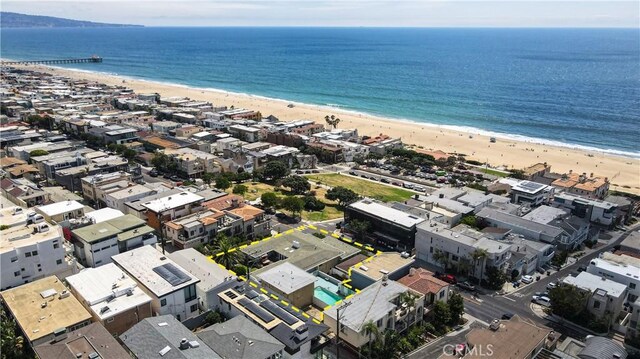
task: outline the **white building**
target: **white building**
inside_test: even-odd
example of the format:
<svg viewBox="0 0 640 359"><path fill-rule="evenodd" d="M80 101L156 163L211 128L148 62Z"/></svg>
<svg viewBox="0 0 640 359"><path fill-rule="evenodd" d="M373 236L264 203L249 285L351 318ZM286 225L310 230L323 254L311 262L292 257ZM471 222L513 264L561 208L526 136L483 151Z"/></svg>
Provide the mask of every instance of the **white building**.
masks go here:
<svg viewBox="0 0 640 359"><path fill-rule="evenodd" d="M1 224L11 226L0 233L0 269L1 275L0 290L15 287L42 278L53 275L61 275L70 271L70 265L65 259L64 239L59 226L42 222L33 224L12 226L15 222L24 223L24 215L19 213L14 216L3 214Z"/></svg>
<svg viewBox="0 0 640 359"><path fill-rule="evenodd" d="M66 278L71 291L91 314L95 322L99 322L113 335L120 335L144 318L151 316L151 297L144 292L131 277L127 275L112 262L98 268L88 268L77 274Z"/></svg>
<svg viewBox="0 0 640 359"><path fill-rule="evenodd" d="M640 267L629 264L621 263L617 263L600 258L593 258L590 262L587 268L587 272L597 276L603 277L624 285L628 287L628 292L629 296L628 301L633 302L640 297Z"/></svg>
<svg viewBox="0 0 640 359"><path fill-rule="evenodd" d="M563 284L572 285L591 294L587 303L587 310L600 319L607 318L611 324L618 316L618 314L622 309L623 304L627 295L628 291L626 286L603 277L597 276L587 272L581 272L577 277L570 276L564 277Z"/></svg>
<svg viewBox="0 0 640 359"><path fill-rule="evenodd" d="M464 225L459 225L450 229L438 222L432 221L425 221L417 226L416 240L415 241L417 258L426 262L440 267L459 268L465 265L470 267L475 278L486 277L486 267L494 267L503 270L511 255L511 244L494 240ZM473 253L477 250L485 250L487 254L483 260L474 264Z"/></svg>
<svg viewBox="0 0 640 359"><path fill-rule="evenodd" d="M106 193L104 197L104 201L107 207L121 211L125 211L126 209L125 203L131 201L132 201L155 194L156 191L147 187L143 185L135 185L130 187L113 192Z"/></svg>
<svg viewBox="0 0 640 359"><path fill-rule="evenodd" d="M182 125L183 124L177 122L171 121L159 121L152 123L151 127L154 132L163 133L163 134L167 134L172 130L174 130L181 127Z"/></svg>
<svg viewBox="0 0 640 359"><path fill-rule="evenodd" d="M76 218L82 218L84 215L84 205L76 201L64 201L35 207L35 211L43 215L46 220L50 222L60 222Z"/></svg>
<svg viewBox="0 0 640 359"><path fill-rule="evenodd" d="M113 256L113 261L140 284L145 291L152 299L152 310L155 316L170 314L180 321L186 320L199 314L199 305L196 284L201 281L151 246L144 246L128 252Z"/></svg>
<svg viewBox="0 0 640 359"><path fill-rule="evenodd" d="M170 259L201 281L196 284L196 292L199 299L200 309L204 311L211 309L214 310L219 309L220 303L217 296L220 291L228 287L228 283L236 280L236 276L231 275L226 269L224 269L193 248L190 248L182 250L176 251L167 255Z"/></svg>
<svg viewBox="0 0 640 359"><path fill-rule="evenodd" d="M618 205L610 202L587 198L564 192L555 195L552 204L553 206L567 209L571 211L571 213L581 218L584 218L593 223L609 226L615 223L616 219L616 212Z"/></svg>
<svg viewBox="0 0 640 359"><path fill-rule="evenodd" d="M526 204L532 207L547 203L549 203L555 192L555 187L535 182L523 180L518 180L510 178L500 179L499 182L511 186L510 194L511 193L512 202L518 204Z"/></svg>

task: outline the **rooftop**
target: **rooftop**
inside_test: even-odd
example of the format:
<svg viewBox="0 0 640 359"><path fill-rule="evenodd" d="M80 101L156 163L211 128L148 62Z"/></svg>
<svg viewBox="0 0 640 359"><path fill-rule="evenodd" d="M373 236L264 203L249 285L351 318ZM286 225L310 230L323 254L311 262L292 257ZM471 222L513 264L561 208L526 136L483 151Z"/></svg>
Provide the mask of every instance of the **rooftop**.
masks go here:
<svg viewBox="0 0 640 359"><path fill-rule="evenodd" d="M77 274L65 278L69 284L81 298L87 303L94 315L103 320L115 316L132 308L151 302L151 298L143 290L138 287L136 282L113 263L111 263L95 268L88 268Z"/></svg>
<svg viewBox="0 0 640 359"><path fill-rule="evenodd" d="M0 293L6 304L29 341L31 342L49 335L59 328L65 328L90 320L91 316L73 295L60 296L67 288L53 275Z"/></svg>
<svg viewBox="0 0 640 359"><path fill-rule="evenodd" d="M615 263L611 261L599 258L595 258L590 261L589 268L592 266L599 269L615 273L628 278L636 281L640 281L640 267L631 264L621 263ZM596 274L591 272L591 270L588 270L589 273ZM619 256L611 255L614 257L618 257ZM607 252L602 253L606 254Z"/></svg>
<svg viewBox="0 0 640 359"><path fill-rule="evenodd" d="M341 323L347 326L357 332L361 332L363 325L371 320L375 322L379 319L384 317L388 312L396 309L396 305L391 302L400 294L409 291L408 288L394 281L388 280L386 282L378 281L370 285L349 299L345 299L343 303L349 302L353 304L345 310L341 311ZM337 314L336 310L338 306L334 306L324 312L325 315L335 319Z"/></svg>
<svg viewBox="0 0 640 359"><path fill-rule="evenodd" d="M199 338L171 315L164 315L147 318L141 321L120 336L120 339L131 352L138 358L187 359L215 359L221 357L208 346L199 343ZM180 349L180 342L184 337L188 342L188 349Z"/></svg>
<svg viewBox="0 0 640 359"><path fill-rule="evenodd" d="M535 182L529 181L523 180L525 181L521 181L511 187L512 191L517 191L529 194L535 194L547 189L547 185Z"/></svg>
<svg viewBox="0 0 640 359"><path fill-rule="evenodd" d="M113 198L117 200L120 199L124 199L128 198L142 194L151 194L155 191L143 185L138 184L133 186L120 190L106 194L108 196Z"/></svg>
<svg viewBox="0 0 640 359"><path fill-rule="evenodd" d="M185 205L198 202L204 198L194 193L184 191L178 194L164 196L147 202L142 203L142 206L156 213L162 212L168 210L174 209Z"/></svg>
<svg viewBox="0 0 640 359"><path fill-rule="evenodd" d="M330 236L320 239L312 235L300 232L295 232L268 239L241 249L242 252L254 258L261 257L274 251L284 258L283 260L288 262L304 270L308 270L337 257L344 259L348 258L360 252L359 249ZM266 266L254 272L262 272L272 267L277 265L277 262Z"/></svg>
<svg viewBox="0 0 640 359"><path fill-rule="evenodd" d="M0 253L4 253L18 248L54 239L63 238L61 234L61 229L58 225L54 225L43 222L35 224L31 224L27 226L14 226L2 231L0 237ZM36 228L46 228L46 230L39 232Z"/></svg>
<svg viewBox="0 0 640 359"><path fill-rule="evenodd" d="M244 205L244 206L236 208L229 210L229 212L233 213L241 217L246 221L248 221L262 214L264 214L264 210L248 205Z"/></svg>
<svg viewBox="0 0 640 359"><path fill-rule="evenodd" d="M424 219L410 214L407 214L403 212L369 199L365 199L349 204L349 207L369 214L375 216L384 220L389 221L404 227L410 228L424 221Z"/></svg>
<svg viewBox="0 0 640 359"><path fill-rule="evenodd" d="M354 266L351 270L361 274L374 280L380 280L384 276L411 265L415 262L414 257L403 258L401 254L396 252L383 252L383 253L375 255L367 262L359 266Z"/></svg>
<svg viewBox="0 0 640 359"><path fill-rule="evenodd" d="M520 359L529 358L533 350L537 348L540 343L544 341L551 332L551 329L538 327L532 324L522 321L517 315L509 320L500 321L500 326L496 331L488 328L476 328L471 330L467 335L467 342L472 346L484 346L492 345L492 359ZM487 352L473 351L464 358L480 358L485 356Z"/></svg>
<svg viewBox="0 0 640 359"><path fill-rule="evenodd" d="M236 277L231 276L227 270L221 268L216 264L212 262L205 256L193 248L189 248L169 253L167 256L178 265L200 280L197 286L205 291L210 290L227 281L234 280Z"/></svg>
<svg viewBox="0 0 640 359"><path fill-rule="evenodd" d="M95 223L101 223L113 219L124 216L124 213L116 209L107 207L85 214L85 217L91 218Z"/></svg>
<svg viewBox="0 0 640 359"><path fill-rule="evenodd" d="M606 291L606 294L613 297L619 297L622 295L626 295L626 291L627 287L625 285L585 272L581 272L577 277L569 276L565 277L563 281L566 284L572 285L592 293L598 290L602 290Z"/></svg>
<svg viewBox="0 0 640 359"><path fill-rule="evenodd" d="M440 223L433 221L422 223L418 228L428 232L438 233L436 234L448 239L473 248L477 248L486 249L491 254L500 254L506 251L510 248L510 244L499 241L483 236L482 233L471 230L468 226L460 225L450 229Z"/></svg>
<svg viewBox="0 0 640 359"><path fill-rule="evenodd" d="M276 265L267 270L263 271L259 274L257 276L261 281L269 284L273 287L288 295L302 288L315 283L316 277L288 262L284 262Z"/></svg>
<svg viewBox="0 0 640 359"><path fill-rule="evenodd" d="M533 221L537 223L548 224L554 220L558 218L564 217L568 215L568 211L560 208L557 208L544 205L541 205L525 215L522 218Z"/></svg>
<svg viewBox="0 0 640 359"><path fill-rule="evenodd" d="M40 212L49 217L50 217L82 209L84 208L84 205L76 201L66 201L54 203L47 205L38 206L36 207Z"/></svg>
<svg viewBox="0 0 640 359"><path fill-rule="evenodd" d="M545 234L554 238L558 236L562 233L562 229L555 226L536 222L491 208L484 207L477 215L478 217L490 219L506 223L509 223L510 226L517 227L532 231L538 233Z"/></svg>
<svg viewBox="0 0 640 359"><path fill-rule="evenodd" d="M435 294L444 288L448 288L449 284L435 277L433 272L427 270L422 268L412 268L409 274L399 279L398 282L414 290L415 291L425 295L429 293Z"/></svg>
<svg viewBox="0 0 640 359"><path fill-rule="evenodd" d="M76 229L72 231L73 235L87 243L91 243L112 237L117 236L122 233L134 229L138 229L138 231L144 230L144 221L130 214L128 214L121 217L117 217L113 219Z"/></svg>
<svg viewBox="0 0 640 359"><path fill-rule="evenodd" d="M116 340L100 323L93 323L68 333L66 338L61 340L36 346L34 349L39 359L67 359L128 358L129 355ZM92 356L93 353L99 355L99 357ZM80 352L81 356L77 356Z"/></svg>
<svg viewBox="0 0 640 359"><path fill-rule="evenodd" d="M473 212L474 208L468 206L456 200L447 198L440 198L434 195L429 195L431 196L426 197L425 201L433 203L433 208L441 207L449 211L456 213L460 213L464 214Z"/></svg>
<svg viewBox="0 0 640 359"><path fill-rule="evenodd" d="M212 348L224 358L245 359L252 359L262 357L267 357L284 349L284 345L259 326L243 316L237 316L227 321L208 327L197 333L197 336L206 344Z"/></svg>
<svg viewBox="0 0 640 359"><path fill-rule="evenodd" d="M199 282L199 279L178 265L151 246L147 245L130 251L113 256L112 260L140 283L152 292L156 297L160 297Z"/></svg>

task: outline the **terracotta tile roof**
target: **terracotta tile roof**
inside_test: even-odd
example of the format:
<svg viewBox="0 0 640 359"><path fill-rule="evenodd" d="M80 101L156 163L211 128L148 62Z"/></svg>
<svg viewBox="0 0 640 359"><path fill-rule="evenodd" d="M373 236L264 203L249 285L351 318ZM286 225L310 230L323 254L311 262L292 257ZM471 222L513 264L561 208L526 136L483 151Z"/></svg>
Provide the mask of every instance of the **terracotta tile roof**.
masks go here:
<svg viewBox="0 0 640 359"><path fill-rule="evenodd" d="M20 174L39 172L39 171L35 166L27 164L21 164L23 165L18 165L11 168L9 172L12 176L16 177L22 175Z"/></svg>
<svg viewBox="0 0 640 359"><path fill-rule="evenodd" d="M23 165L27 163L27 162L17 158L11 157L2 157L4 158L0 158L0 168L10 167L12 166L19 165Z"/></svg>
<svg viewBox="0 0 640 359"><path fill-rule="evenodd" d="M409 274L399 279L398 282L422 294L426 294L431 293L435 294L444 288L448 287L449 284L435 277L434 278L434 273L427 270L421 268L417 268L413 274Z"/></svg>
<svg viewBox="0 0 640 359"><path fill-rule="evenodd" d="M210 209L214 209L219 211L231 209L234 205L234 200L238 205L242 205L244 202L244 198L241 196L233 194L229 194L229 195L217 198L203 203L203 206Z"/></svg>
<svg viewBox="0 0 640 359"><path fill-rule="evenodd" d="M233 209L228 212L230 212L242 217L246 221L248 221L264 213L264 211L258 208L249 205L245 205L245 206Z"/></svg>

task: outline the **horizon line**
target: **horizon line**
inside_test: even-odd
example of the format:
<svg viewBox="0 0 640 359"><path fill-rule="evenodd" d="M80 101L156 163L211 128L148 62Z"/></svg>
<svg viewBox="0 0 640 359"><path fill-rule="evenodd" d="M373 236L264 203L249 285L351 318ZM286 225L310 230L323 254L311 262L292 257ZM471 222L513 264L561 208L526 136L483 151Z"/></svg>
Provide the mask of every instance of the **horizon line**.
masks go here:
<svg viewBox="0 0 640 359"><path fill-rule="evenodd" d="M474 25L466 26L393 26L345 25L338 26L326 25L192 25L151 25L129 24L114 24L102 23L106 26L67 26L53 27L45 26L23 27L4 27L0 26L3 30L10 29L85 29L108 28L307 28L311 29L315 28L336 29L432 29L628 29L637 30L637 27L627 26L528 26L476 26Z"/></svg>

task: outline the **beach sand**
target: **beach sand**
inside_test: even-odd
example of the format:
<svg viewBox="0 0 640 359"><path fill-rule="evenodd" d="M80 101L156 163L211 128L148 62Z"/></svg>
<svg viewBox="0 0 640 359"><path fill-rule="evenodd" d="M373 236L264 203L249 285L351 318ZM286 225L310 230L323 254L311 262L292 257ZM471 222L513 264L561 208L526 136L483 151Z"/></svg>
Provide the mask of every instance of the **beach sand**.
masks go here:
<svg viewBox="0 0 640 359"><path fill-rule="evenodd" d="M640 159L613 155L600 152L499 138L495 143L490 143L490 137L468 132L462 132L436 126L383 118L320 106L297 104L292 108L288 107L289 102L241 94L234 94L221 91L206 90L137 80L102 74L39 66L26 66L25 68L42 71L78 79L85 79L113 85L121 85L129 87L138 93L159 93L162 97L179 96L188 97L195 100L205 100L217 105L232 106L260 111L264 116L273 115L283 121L310 119L322 124L326 115L335 115L340 118L339 128L357 128L360 135L377 135L382 133L394 137L401 137L404 143L419 146L426 150L441 150L448 153L464 154L470 159L488 163L492 166L507 169L517 169L541 162L545 162L550 165L553 172L565 173L570 170L609 178L612 183L611 189L640 194Z"/></svg>

